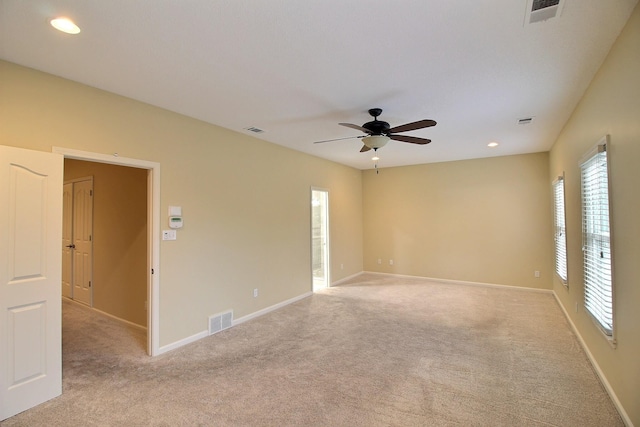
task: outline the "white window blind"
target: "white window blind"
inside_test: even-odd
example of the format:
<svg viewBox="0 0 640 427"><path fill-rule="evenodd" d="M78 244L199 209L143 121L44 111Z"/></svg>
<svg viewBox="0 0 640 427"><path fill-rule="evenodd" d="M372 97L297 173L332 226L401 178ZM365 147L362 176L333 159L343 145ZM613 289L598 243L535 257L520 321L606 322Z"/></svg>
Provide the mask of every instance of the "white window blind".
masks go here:
<svg viewBox="0 0 640 427"><path fill-rule="evenodd" d="M564 180L561 175L557 180L553 182L554 208L554 231L555 253L555 270L563 284L567 285L567 245L566 234L565 211Z"/></svg>
<svg viewBox="0 0 640 427"><path fill-rule="evenodd" d="M582 213L583 244L585 294L585 306L607 335L612 336L613 332L613 299L612 258L610 237L609 198L607 144L598 144L596 152L591 154L581 165Z"/></svg>

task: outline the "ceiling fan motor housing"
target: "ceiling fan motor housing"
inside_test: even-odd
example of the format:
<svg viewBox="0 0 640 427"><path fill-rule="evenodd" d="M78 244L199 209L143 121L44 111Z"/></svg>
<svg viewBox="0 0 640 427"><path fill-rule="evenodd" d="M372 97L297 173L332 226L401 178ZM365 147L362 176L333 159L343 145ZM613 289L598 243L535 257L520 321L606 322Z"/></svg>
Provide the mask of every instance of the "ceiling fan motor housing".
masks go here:
<svg viewBox="0 0 640 427"><path fill-rule="evenodd" d="M370 131L372 135L380 135L388 133L390 126L388 122L375 120L365 123L362 127Z"/></svg>
<svg viewBox="0 0 640 427"><path fill-rule="evenodd" d="M374 121L366 122L362 127L370 131L371 135L380 135L385 134L389 131L390 127L389 123L382 121L377 120L377 117L381 114L383 110L379 108L372 108L368 110L368 111L371 116L374 117Z"/></svg>

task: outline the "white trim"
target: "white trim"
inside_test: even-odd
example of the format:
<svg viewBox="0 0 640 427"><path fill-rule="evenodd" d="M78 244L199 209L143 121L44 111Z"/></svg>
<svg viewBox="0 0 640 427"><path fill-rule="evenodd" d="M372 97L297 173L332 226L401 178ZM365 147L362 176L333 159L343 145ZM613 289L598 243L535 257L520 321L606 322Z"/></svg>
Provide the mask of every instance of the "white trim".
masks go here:
<svg viewBox="0 0 640 427"><path fill-rule="evenodd" d="M51 152L60 154L67 158L140 168L148 170L147 201L148 221L148 267L147 271L148 283L147 287L148 313L147 353L152 356L160 354L159 341L160 332L159 311L159 292L160 274L159 270L160 246L160 164L156 162L130 158L120 157L115 153L111 155L53 146ZM153 268L154 274L150 274Z"/></svg>
<svg viewBox="0 0 640 427"><path fill-rule="evenodd" d="M248 321L269 313L276 310L293 303L313 295L313 292L307 292L296 297L278 303L237 319L233 320L232 327Z"/></svg>
<svg viewBox="0 0 640 427"><path fill-rule="evenodd" d="M555 291L552 292L558 304L562 310L573 331L587 356L591 364L612 401L622 418L626 426L633 427L633 423L618 398L596 360L590 351L588 347L568 313Z"/></svg>
<svg viewBox="0 0 640 427"><path fill-rule="evenodd" d="M91 309L96 312L102 315L110 318L126 325L133 328L146 332L147 328L143 326L124 319L118 317L108 313L92 307Z"/></svg>
<svg viewBox="0 0 640 427"><path fill-rule="evenodd" d="M610 136L611 135L607 134L600 138L598 142L594 145L580 158L579 163L580 167L588 161L595 155L605 150L608 150L610 142Z"/></svg>
<svg viewBox="0 0 640 427"><path fill-rule="evenodd" d="M94 177L92 176L85 176L87 177L73 178L75 179L66 180L62 183L65 184L80 182L88 180L90 180L93 182Z"/></svg>
<svg viewBox="0 0 640 427"><path fill-rule="evenodd" d="M331 283L330 287L337 286L360 275L364 273L362 270L361 272L359 272L336 281Z"/></svg>
<svg viewBox="0 0 640 427"><path fill-rule="evenodd" d="M463 281L447 279L433 278L420 276L404 275L366 271L362 273L393 277L406 278L422 279L440 283L470 286L492 287L497 288L507 288L517 290L530 291L544 293L553 293L552 289L546 289L527 287L510 285L486 283L480 282Z"/></svg>
<svg viewBox="0 0 640 427"><path fill-rule="evenodd" d="M209 336L208 331L202 331L193 335L177 341L173 343L160 347L154 355L158 355L174 350L178 348L197 341L201 339Z"/></svg>
<svg viewBox="0 0 640 427"><path fill-rule="evenodd" d="M51 152L61 154L66 158L82 160L90 159L95 162L112 164L117 165L123 165L147 169L151 169L160 164L155 162L125 157L119 157L116 152L113 155L90 152L62 147L53 146Z"/></svg>
<svg viewBox="0 0 640 427"><path fill-rule="evenodd" d="M313 292L307 292L298 296L281 302L253 313L232 321L232 327L233 327L266 314L313 295ZM210 336L208 330L205 330L170 344L160 347L157 354L162 354Z"/></svg>
<svg viewBox="0 0 640 427"><path fill-rule="evenodd" d="M160 164L156 163L154 167L148 169L148 183L147 188L152 191L147 192L148 199L147 204L152 208L148 210L148 224L149 228L148 245L148 261L147 270L149 274L149 283L147 297L148 305L148 326L149 330L147 343L149 355L154 356L159 354L160 332L160 273L159 269L160 263L160 196L161 192L160 185ZM150 274L153 270L154 274Z"/></svg>

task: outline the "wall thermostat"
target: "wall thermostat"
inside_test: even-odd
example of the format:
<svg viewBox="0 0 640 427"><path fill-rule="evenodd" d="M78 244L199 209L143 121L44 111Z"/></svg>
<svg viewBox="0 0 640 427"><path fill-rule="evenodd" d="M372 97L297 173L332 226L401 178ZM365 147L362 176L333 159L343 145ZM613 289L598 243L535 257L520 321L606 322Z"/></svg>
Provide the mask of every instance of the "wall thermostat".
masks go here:
<svg viewBox="0 0 640 427"><path fill-rule="evenodd" d="M173 229L183 228L183 220L181 216L172 216L170 217L169 218L169 227Z"/></svg>
<svg viewBox="0 0 640 427"><path fill-rule="evenodd" d="M182 210L181 206L169 206L169 227L173 229L178 229L183 227Z"/></svg>

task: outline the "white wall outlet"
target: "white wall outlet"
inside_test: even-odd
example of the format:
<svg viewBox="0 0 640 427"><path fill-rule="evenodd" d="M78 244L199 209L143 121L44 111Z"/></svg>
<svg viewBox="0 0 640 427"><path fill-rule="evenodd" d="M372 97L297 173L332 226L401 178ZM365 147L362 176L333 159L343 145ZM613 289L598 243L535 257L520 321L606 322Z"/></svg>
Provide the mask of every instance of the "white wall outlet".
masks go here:
<svg viewBox="0 0 640 427"><path fill-rule="evenodd" d="M258 290L257 288L253 290L253 296L254 298L258 297Z"/></svg>
<svg viewBox="0 0 640 427"><path fill-rule="evenodd" d="M381 265L382 264L382 260L380 259L378 259L377 262L377 264Z"/></svg>
<svg viewBox="0 0 640 427"><path fill-rule="evenodd" d="M163 230L162 233L162 240L176 240L177 238L177 234L176 230Z"/></svg>
<svg viewBox="0 0 640 427"><path fill-rule="evenodd" d="M538 270L534 271L534 274L535 278L540 278L540 271L536 271Z"/></svg>
<svg viewBox="0 0 640 427"><path fill-rule="evenodd" d="M389 261L389 265L394 265L394 262L391 258Z"/></svg>
<svg viewBox="0 0 640 427"><path fill-rule="evenodd" d="M340 269L343 270L344 268L344 264L340 264Z"/></svg>

